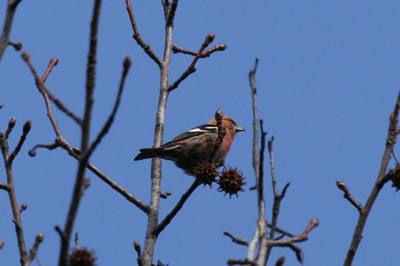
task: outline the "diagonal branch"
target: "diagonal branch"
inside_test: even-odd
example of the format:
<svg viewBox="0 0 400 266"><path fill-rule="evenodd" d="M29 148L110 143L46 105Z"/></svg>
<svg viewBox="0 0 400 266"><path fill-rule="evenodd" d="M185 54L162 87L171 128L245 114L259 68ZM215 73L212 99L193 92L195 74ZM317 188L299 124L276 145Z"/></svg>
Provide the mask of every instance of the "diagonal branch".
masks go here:
<svg viewBox="0 0 400 266"><path fill-rule="evenodd" d="M344 198L345 198L355 207L356 207L359 212L362 212L363 210L363 208L361 204L355 200L355 199L351 194L348 188L343 181L337 181L336 184L338 188L344 192Z"/></svg>
<svg viewBox="0 0 400 266"><path fill-rule="evenodd" d="M275 173L274 156L273 151L273 147L272 145L275 137L271 137L271 139L268 143L268 147L270 159L271 176L272 180L272 184L274 196L272 215L272 218L270 230L270 238L272 241L275 237L275 235L276 227L280 210L280 204L285 195L290 183L287 183L280 194L278 193ZM267 262L272 249L272 245L269 245L267 249L266 258Z"/></svg>
<svg viewBox="0 0 400 266"><path fill-rule="evenodd" d="M269 240L268 242L268 246L291 247L290 248L296 252L297 258L301 263L302 261L301 249L300 249L294 245L294 243L299 242L303 242L307 240L308 240L308 235L310 231L317 227L319 224L319 220L316 218L312 218L314 219L311 219L309 224L306 228L304 232L300 235L295 236L287 239L281 240Z"/></svg>
<svg viewBox="0 0 400 266"><path fill-rule="evenodd" d="M223 51L228 47L224 44L218 44L204 52L203 51L199 57L200 58L205 58L210 57L212 53L219 51ZM196 52L182 48L174 44L173 49L173 53L181 53L189 55L195 56L199 53L197 52Z"/></svg>
<svg viewBox="0 0 400 266"><path fill-rule="evenodd" d="M164 219L164 220L160 222L158 226L155 228L154 233L158 236L162 230L168 225L178 212L183 206L186 201L189 197L200 184L197 179L196 179L192 185L189 188L182 196L181 198L176 205L171 211Z"/></svg>
<svg viewBox="0 0 400 266"><path fill-rule="evenodd" d="M196 71L195 65L200 57L205 48L213 41L215 37L215 33L210 33L205 39L201 47L194 58L192 62L188 68L175 82L168 86L168 91L171 91L177 88L182 81L188 77L188 76Z"/></svg>
<svg viewBox="0 0 400 266"><path fill-rule="evenodd" d="M23 129L23 134L22 134L18 143L14 150L10 155L8 159L8 162L11 164L14 159L19 152L23 144L26 139L26 137L29 132L31 128L31 121L29 120L24 124Z"/></svg>
<svg viewBox="0 0 400 266"><path fill-rule="evenodd" d="M9 0L7 5L7 9L1 37L0 38L0 62L1 60L3 55L9 43L9 38L11 31L14 16L18 5L21 1L22 0Z"/></svg>
<svg viewBox="0 0 400 266"><path fill-rule="evenodd" d="M131 65L131 60L127 56L123 64L123 71L117 96L112 112L109 117L107 121L100 132L95 140L90 147L86 156L89 157L96 148L101 141L104 136L106 135L110 128L113 122L120 103L122 94L124 87L124 85L128 71Z"/></svg>
<svg viewBox="0 0 400 266"><path fill-rule="evenodd" d="M386 178L386 173L389 162L390 161L394 146L397 141L397 137L399 133L398 121L399 117L400 101L400 93L399 93L396 101L393 113L391 113L387 139L384 153L382 159L380 170L377 179L369 197L362 211L360 212L359 217L353 236L352 241L347 253L344 264L346 266L352 265L352 263L362 238L362 233L366 223L368 216L377 197L380 191L384 185L389 179Z"/></svg>
<svg viewBox="0 0 400 266"><path fill-rule="evenodd" d="M63 112L68 116L72 118L78 125L82 126L82 120L74 113L69 109L46 88L44 88L50 100L53 101L56 106ZM50 59L49 64L42 78L42 81L44 84L48 76L52 70L58 63L58 58L54 57Z"/></svg>
<svg viewBox="0 0 400 266"><path fill-rule="evenodd" d="M18 206L14 183L14 177L13 173L12 166L13 159L10 159L9 152L9 147L7 139L4 133L0 133L0 146L3 159L5 167L7 179L7 185L2 184L1 188L2 188L8 192L9 198L10 203L13 215L13 219L12 220L15 226L16 233L21 265L24 266L28 261L28 254L26 248L26 244L25 242L23 229L21 219L21 212ZM21 145L24 143L20 141Z"/></svg>
<svg viewBox="0 0 400 266"><path fill-rule="evenodd" d="M142 48L149 57L154 60L159 67L161 67L162 63L150 46L143 40L138 30L136 22L134 18L132 7L130 0L126 0L126 6L130 19L132 26L132 28L134 32L133 37L136 41L138 45L142 47Z"/></svg>
<svg viewBox="0 0 400 266"><path fill-rule="evenodd" d="M29 53L27 51L23 51L21 55L23 59L27 64L29 68L34 76L38 90L42 95L44 99L47 111L47 114L55 132L58 138L62 138L62 135L57 123L54 117L51 106L49 98L47 94L48 89L39 77L39 76L30 59Z"/></svg>

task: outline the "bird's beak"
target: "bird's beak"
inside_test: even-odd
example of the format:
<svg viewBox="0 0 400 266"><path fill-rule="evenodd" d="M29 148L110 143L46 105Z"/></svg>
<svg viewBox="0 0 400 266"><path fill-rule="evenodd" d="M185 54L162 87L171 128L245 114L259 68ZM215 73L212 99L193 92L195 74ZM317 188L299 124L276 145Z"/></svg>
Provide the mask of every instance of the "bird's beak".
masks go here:
<svg viewBox="0 0 400 266"><path fill-rule="evenodd" d="M238 125L235 127L235 132L238 133L236 132L246 131L244 128Z"/></svg>

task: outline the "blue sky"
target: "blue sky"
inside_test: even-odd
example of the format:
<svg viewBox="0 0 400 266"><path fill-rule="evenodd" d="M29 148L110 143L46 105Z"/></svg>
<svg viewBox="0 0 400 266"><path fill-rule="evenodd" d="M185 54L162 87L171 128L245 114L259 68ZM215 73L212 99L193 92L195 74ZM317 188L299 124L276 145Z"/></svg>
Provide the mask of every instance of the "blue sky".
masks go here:
<svg viewBox="0 0 400 266"><path fill-rule="evenodd" d="M358 201L365 203L378 173L386 139L389 115L392 110L399 90L400 52L400 7L398 1L211 1L180 1L176 16L174 38L176 45L196 51L210 32L217 33L213 44L224 43L228 49L198 62L196 72L183 82L169 97L164 136L165 141L212 118L217 108L236 119L248 132L237 135L226 163L243 171L248 185L245 192L231 199L218 192L216 186L197 189L182 210L160 236L156 248L155 259L171 265L224 265L229 258L245 258L247 250L233 243L221 233L228 231L243 239L251 239L257 226L256 193L247 189L255 183L251 161L252 125L251 98L248 77L256 56L260 58L257 79L259 113L269 137L274 136L275 167L280 191L287 182L291 183L281 207L278 225L295 234L301 234L312 217L320 218L320 226L311 232L308 241L299 245L305 254L305 265L339 265L343 263L358 216L357 211L342 196L335 184L335 180L343 180ZM138 150L152 145L159 84L158 68L135 43L124 1L104 1L100 21L96 97L91 137L96 136L112 108L117 91L124 57L132 58L132 66L114 126L95 152L90 161L137 197L148 203L150 188L150 160L133 162ZM16 188L19 203L27 202L28 206L22 217L27 247L31 247L37 233L44 232L45 236L37 257L42 265L56 265L59 251L59 238L54 229L55 224L63 226L72 192L77 163L62 150L39 150L36 158L30 158L26 152L37 143L53 143L55 136L46 115L44 103L34 84L34 80L19 53L8 48L0 65L0 103L5 104L0 113L0 124L4 132L10 118L16 116L17 124L10 139L11 146L17 144L24 121L32 119L32 129L24 146L14 164ZM17 10L11 39L23 43L39 73L43 73L50 58L56 56L60 61L46 82L49 89L77 114L82 114L92 1L65 1L22 1ZM98 265L136 265L136 256L131 243L136 240L143 245L147 217L88 171L91 182L80 207L74 230L80 233L80 244L96 252ZM382 190L368 220L354 265L394 265L398 245L399 197L388 183ZM163 13L160 1L131 1L141 35L161 58L164 42ZM18 265L17 243L7 194L3 190L0 194L0 238L6 243L0 254L1 265ZM161 218L165 216L194 180L169 162L163 162L162 191L172 191L172 196L161 202ZM65 138L75 146L79 146L80 131L73 121L55 108L55 115ZM170 82L174 81L190 64L192 57L178 54L172 57ZM274 248L270 261L271 265L280 256L286 256L286 265L298 265L294 253L288 249ZM267 221L271 218L272 196L269 167L267 163L265 196L267 203ZM0 16L2 21L6 4L3 0ZM3 170L0 174L0 182L6 182Z"/></svg>

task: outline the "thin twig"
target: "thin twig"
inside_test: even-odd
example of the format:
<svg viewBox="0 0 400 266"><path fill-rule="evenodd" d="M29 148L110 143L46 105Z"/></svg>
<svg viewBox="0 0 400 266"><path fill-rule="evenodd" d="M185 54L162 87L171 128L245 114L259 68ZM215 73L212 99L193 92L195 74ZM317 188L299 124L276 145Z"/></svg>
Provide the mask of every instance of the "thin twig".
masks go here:
<svg viewBox="0 0 400 266"><path fill-rule="evenodd" d="M280 206L281 202L285 195L290 183L287 183L280 194L278 193L277 186L275 171L274 159L273 148L272 144L273 146L274 137L272 136L270 141L268 141L268 147L270 159L270 163L271 173L273 192L274 194L274 199L272 213L271 229L270 232L269 237L272 241L275 237L275 235L276 227L280 210ZM266 254L266 262L267 262L272 249L272 246L268 246Z"/></svg>
<svg viewBox="0 0 400 266"><path fill-rule="evenodd" d="M248 265L253 266L257 265L255 261L253 260L245 259L243 260L229 259L227 262L228 265Z"/></svg>
<svg viewBox="0 0 400 266"><path fill-rule="evenodd" d="M175 15L176 10L178 5L178 0L173 0L172 3L169 4L168 15L167 14L166 24L167 28L169 26L173 27L173 23Z"/></svg>
<svg viewBox="0 0 400 266"><path fill-rule="evenodd" d="M241 245L248 246L249 244L249 242L248 241L237 237L230 233L226 231L223 234L229 237L230 237L233 242L238 244Z"/></svg>
<svg viewBox="0 0 400 266"><path fill-rule="evenodd" d="M119 185L109 177L89 162L87 164L87 168L117 192L126 198L127 200L135 205L144 212L148 212L148 205L147 205L135 197L126 190ZM60 147L67 151L70 156L79 161L81 156L79 156L80 150L72 147L65 139L59 139L56 143L45 145L47 144L38 144L33 147L29 152L29 156L36 156L36 149L40 147L41 148L46 148L51 150L57 147Z"/></svg>
<svg viewBox="0 0 400 266"><path fill-rule="evenodd" d="M4 23L1 37L0 38L0 62L1 60L3 55L5 51L5 50L9 44L9 38L12 26L14 16L18 5L21 1L22 0L9 0L7 5L7 9Z"/></svg>
<svg viewBox="0 0 400 266"><path fill-rule="evenodd" d="M354 232L351 244L348 250L347 255L345 259L344 266L348 266L352 265L352 263L362 238L362 234L369 214L376 199L380 191L383 186L388 180L386 177L386 173L387 169L395 143L397 142L397 137L399 133L398 122L399 113L400 105L400 93L399 93L396 101L393 113L391 113L390 117L390 121L384 154L383 155L380 170L377 179L369 197L363 209L359 214L359 218Z"/></svg>
<svg viewBox="0 0 400 266"><path fill-rule="evenodd" d="M69 109L46 88L44 88L50 100L63 112L68 116L72 118L78 125L82 125L82 120L74 113ZM59 62L58 58L54 57L50 59L49 64L46 70L44 75L42 77L42 81L44 84L48 76L52 70L58 63Z"/></svg>
<svg viewBox="0 0 400 266"><path fill-rule="evenodd" d="M201 47L194 58L192 62L184 73L174 82L170 85L168 87L168 91L171 91L177 88L182 81L188 77L188 76L196 71L195 65L200 57L205 48L213 41L215 37L215 33L210 33L205 39Z"/></svg>
<svg viewBox="0 0 400 266"><path fill-rule="evenodd" d="M265 219L265 203L263 191L264 187L264 158L266 142L266 137L267 133L264 131L263 124L263 120L261 117L260 121L261 141L260 157L259 170L259 174L258 178L257 187L258 210L259 214L257 222L258 224L259 249L258 254L256 261L257 265L261 266L266 264L266 258L267 243L266 232L267 222Z"/></svg>
<svg viewBox="0 0 400 266"><path fill-rule="evenodd" d="M98 135L95 140L91 145L86 155L88 158L96 148L101 141L104 136L106 135L110 128L114 120L117 111L120 104L122 93L124 88L124 84L130 67L131 65L131 60L127 56L123 64L123 71L117 96L114 106L114 107L107 121Z"/></svg>
<svg viewBox="0 0 400 266"><path fill-rule="evenodd" d="M7 184L1 183L0 184L0 189L2 189L8 191L9 190L9 186Z"/></svg>
<svg viewBox="0 0 400 266"><path fill-rule="evenodd" d="M42 233L40 233L36 236L34 244L31 250L30 249L29 258L29 263L33 261L35 258L38 251L39 245L43 242L44 238L44 234ZM28 263L27 265L29 265Z"/></svg>
<svg viewBox="0 0 400 266"><path fill-rule="evenodd" d="M218 44L213 47L208 49L208 50L203 52L199 57L200 58L205 58L210 57L212 53L219 51L224 51L227 47L227 45L223 44ZM173 53L181 53L189 55L195 56L199 53L194 51L193 51L182 48L174 44L173 51Z"/></svg>
<svg viewBox="0 0 400 266"><path fill-rule="evenodd" d="M226 134L226 130L225 127L222 126L223 115L221 110L219 109L218 108L215 114L215 119L217 123L218 133L213 149L214 149L209 158L210 162L215 155L223 141L224 138Z"/></svg>
<svg viewBox="0 0 400 266"><path fill-rule="evenodd" d="M9 163L11 164L14 159L19 152L23 144L26 139L26 137L29 132L31 128L31 121L29 120L24 124L23 128L23 132L17 145L14 150L10 155L8 159Z"/></svg>
<svg viewBox="0 0 400 266"><path fill-rule="evenodd" d="M196 179L192 185L189 188L181 197L181 198L175 206L171 211L159 224L155 229L154 232L158 236L162 230L168 225L178 212L183 206L186 201L189 197L200 184Z"/></svg>
<svg viewBox="0 0 400 266"><path fill-rule="evenodd" d="M297 257L300 262L302 262L302 258L301 251L299 248L294 245L294 243L307 241L306 240L308 239L308 235L310 231L317 227L319 224L319 220L316 218L312 218L314 219L311 219L309 224L301 235L294 236L294 237L282 240L269 240L268 242L268 246L291 247L290 248L296 252Z"/></svg>
<svg viewBox="0 0 400 266"><path fill-rule="evenodd" d="M16 232L21 265L24 266L28 262L28 258L22 225L21 219L21 215L17 200L14 183L14 178L12 168L12 158L10 161L9 150L9 146L5 134L0 133L0 146L3 159L5 166L6 173L7 179L7 189L5 189L8 193L11 207L13 215L13 220L15 227Z"/></svg>
<svg viewBox="0 0 400 266"><path fill-rule="evenodd" d="M343 181L337 181L336 184L338 188L344 192L344 198L345 198L355 207L356 207L359 212L362 212L363 210L363 208L361 204L355 200L355 199L351 194L349 191L349 190Z"/></svg>
<svg viewBox="0 0 400 266"><path fill-rule="evenodd" d="M258 145L259 141L258 118L257 103L257 92L256 87L255 76L258 66L259 59L257 58L256 57L255 62L253 69L249 72L249 78L252 97L253 120L253 167L255 171L256 182L257 182L259 174L259 149Z"/></svg>
<svg viewBox="0 0 400 266"><path fill-rule="evenodd" d="M39 148L44 148L50 150L52 150L56 148L60 147L59 143L54 143L52 144L38 144L33 147L33 148L28 151L28 155L32 157L35 157L36 155L36 150Z"/></svg>
<svg viewBox="0 0 400 266"><path fill-rule="evenodd" d="M12 46L16 51L20 51L21 50L23 46L21 42L14 42L9 40L8 43L8 45Z"/></svg>
<svg viewBox="0 0 400 266"><path fill-rule="evenodd" d="M47 111L47 114L54 130L57 137L62 138L62 135L60 130L54 117L51 106L49 98L46 92L49 91L45 85L39 77L30 59L29 53L27 51L23 51L21 55L23 59L27 64L31 71L34 76L38 90L42 95L44 99Z"/></svg>
<svg viewBox="0 0 400 266"><path fill-rule="evenodd" d="M161 68L162 63L150 46L143 40L138 30L136 22L133 15L132 6L130 0L126 0L126 6L130 19L132 26L133 32L134 30L133 38L135 39L139 46L143 47L142 48L149 57L155 61L157 65Z"/></svg>
<svg viewBox="0 0 400 266"><path fill-rule="evenodd" d="M81 130L82 133L81 138L81 143L80 147L81 155L79 161L78 170L76 176L73 193L68 212L64 228L63 235L61 239L61 244L59 260L59 266L66 266L67 264L69 245L73 228L78 210L83 194L85 187L84 179L88 161L89 159L89 152L90 130L94 98L94 90L96 78L97 47L99 20L102 0L96 0L94 3L93 12L90 27L90 39L86 75L86 86L85 104L83 120Z"/></svg>
<svg viewBox="0 0 400 266"><path fill-rule="evenodd" d="M5 133L5 138L8 139L8 137L11 132L16 124L16 118L14 117L12 118L11 118L8 124L8 127Z"/></svg>

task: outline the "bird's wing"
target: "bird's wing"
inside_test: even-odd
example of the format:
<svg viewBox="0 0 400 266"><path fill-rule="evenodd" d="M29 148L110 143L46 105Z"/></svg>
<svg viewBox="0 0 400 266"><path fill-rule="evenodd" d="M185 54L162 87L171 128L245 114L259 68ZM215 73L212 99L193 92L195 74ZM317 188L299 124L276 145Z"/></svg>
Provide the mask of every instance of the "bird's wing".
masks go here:
<svg viewBox="0 0 400 266"><path fill-rule="evenodd" d="M172 140L164 144L163 146L166 145L176 142L185 140L202 134L209 133L216 133L218 132L218 128L216 125L212 124L205 124L200 126L199 126L192 129L179 135Z"/></svg>

